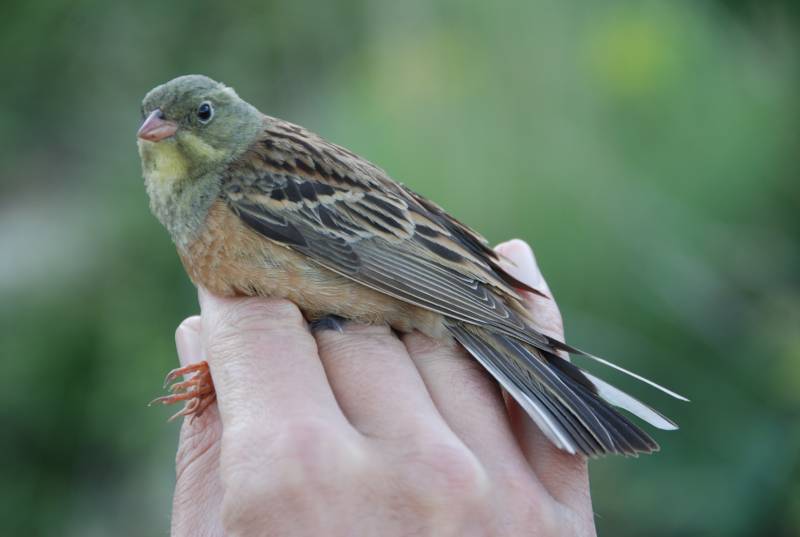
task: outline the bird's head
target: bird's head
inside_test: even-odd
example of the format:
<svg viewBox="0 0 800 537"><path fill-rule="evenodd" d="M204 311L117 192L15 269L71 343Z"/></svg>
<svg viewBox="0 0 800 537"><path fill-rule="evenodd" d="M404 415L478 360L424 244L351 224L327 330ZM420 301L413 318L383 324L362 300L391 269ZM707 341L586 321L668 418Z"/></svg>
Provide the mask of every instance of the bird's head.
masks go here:
<svg viewBox="0 0 800 537"><path fill-rule="evenodd" d="M216 171L247 148L261 130L262 118L260 112L240 98L233 89L202 75L189 75L176 78L151 90L145 97L142 104L143 121L137 134L139 150L145 175L171 182L195 178Z"/></svg>
<svg viewBox="0 0 800 537"><path fill-rule="evenodd" d="M152 211L168 230L177 246L186 246L195 236L220 188L220 181L224 168L255 142L263 128L263 115L256 109L238 97L234 90L205 76L189 75L177 78L155 88L146 95L142 104L143 121L138 132L138 144L146 186Z"/></svg>

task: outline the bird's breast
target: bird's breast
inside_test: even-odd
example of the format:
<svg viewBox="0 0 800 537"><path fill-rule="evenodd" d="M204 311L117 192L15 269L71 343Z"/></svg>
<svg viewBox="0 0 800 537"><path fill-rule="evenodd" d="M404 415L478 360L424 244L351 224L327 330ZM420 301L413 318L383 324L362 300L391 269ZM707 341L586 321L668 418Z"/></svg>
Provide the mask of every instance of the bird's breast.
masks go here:
<svg viewBox="0 0 800 537"><path fill-rule="evenodd" d="M188 247L178 249L182 261L193 282L220 296L264 296L288 299L298 305L310 320L332 314L356 321L374 324L387 323L399 331L408 332L416 329L430 336L440 338L448 337L439 314L404 302L364 286L325 268L304 255L263 237L245 225L223 201L217 201L210 207L203 229Z"/></svg>

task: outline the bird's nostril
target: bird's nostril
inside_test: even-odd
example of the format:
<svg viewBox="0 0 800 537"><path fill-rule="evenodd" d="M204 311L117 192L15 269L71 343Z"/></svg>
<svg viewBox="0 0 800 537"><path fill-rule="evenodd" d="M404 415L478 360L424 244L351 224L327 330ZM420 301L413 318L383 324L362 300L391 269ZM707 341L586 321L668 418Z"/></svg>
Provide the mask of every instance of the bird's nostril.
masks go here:
<svg viewBox="0 0 800 537"><path fill-rule="evenodd" d="M158 112L157 117L160 119L165 119L165 115L164 112L159 109Z"/></svg>

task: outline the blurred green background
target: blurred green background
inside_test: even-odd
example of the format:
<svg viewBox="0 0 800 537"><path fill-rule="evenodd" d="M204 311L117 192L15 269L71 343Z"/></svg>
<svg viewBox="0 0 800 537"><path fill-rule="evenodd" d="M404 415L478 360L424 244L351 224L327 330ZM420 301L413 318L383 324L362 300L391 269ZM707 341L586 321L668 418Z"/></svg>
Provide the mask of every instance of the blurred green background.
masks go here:
<svg viewBox="0 0 800 537"><path fill-rule="evenodd" d="M4 535L131 536L168 534L177 425L164 423L171 410L145 407L176 360L172 332L183 318L197 311L196 297L165 232L148 212L135 143L140 101L148 89L179 74L204 73L234 86L240 95L271 115L287 118L359 152L484 233L493 242L519 236L531 241L564 313L569 340L686 394L693 402L685 405L607 371L602 374L663 410L683 426L677 433L656 432L663 452L637 460L609 459L592 462L593 496L599 532L606 535L799 535L800 523L800 19L794 2L632 1L359 1L162 2L20 1L5 2L0 23L0 357L0 532Z"/></svg>

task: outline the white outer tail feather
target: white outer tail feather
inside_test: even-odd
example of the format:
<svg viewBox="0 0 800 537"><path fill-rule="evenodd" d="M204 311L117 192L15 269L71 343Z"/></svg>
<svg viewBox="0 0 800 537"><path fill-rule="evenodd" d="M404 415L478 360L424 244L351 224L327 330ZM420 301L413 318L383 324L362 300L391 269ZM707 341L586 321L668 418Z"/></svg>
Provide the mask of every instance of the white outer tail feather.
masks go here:
<svg viewBox="0 0 800 537"><path fill-rule="evenodd" d="M613 363L599 357L580 351L579 350L578 354L589 358L630 376L659 390L674 398L682 401L689 402L689 399L658 384L650 380Z"/></svg>
<svg viewBox="0 0 800 537"><path fill-rule="evenodd" d="M624 409L655 427L664 430L675 430L679 427L673 422L653 409L631 396L599 378L583 370L582 373L594 384L597 389L599 396L607 402L617 407Z"/></svg>

